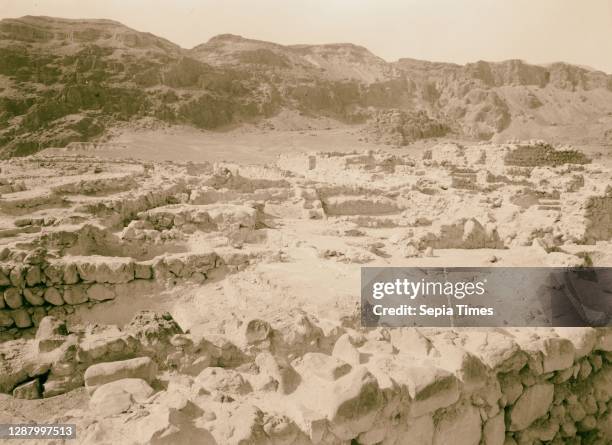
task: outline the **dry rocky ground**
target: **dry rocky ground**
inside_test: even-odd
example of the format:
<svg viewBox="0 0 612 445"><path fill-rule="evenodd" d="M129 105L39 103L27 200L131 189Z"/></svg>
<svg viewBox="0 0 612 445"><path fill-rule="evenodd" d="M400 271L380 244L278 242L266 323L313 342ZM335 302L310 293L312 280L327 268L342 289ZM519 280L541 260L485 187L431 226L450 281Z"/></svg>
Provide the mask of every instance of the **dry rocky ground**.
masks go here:
<svg viewBox="0 0 612 445"><path fill-rule="evenodd" d="M143 119L162 125L184 125L207 130L222 129L246 123L259 123L287 111L307 116L353 124L365 124L367 128L363 138L380 143L404 145L425 137L438 137L452 133L453 137L503 141L513 137L585 144L612 142L612 74L563 63L532 65L517 59L498 62L477 61L463 65L408 59L387 62L363 47L349 43L314 45L282 45L224 33L188 50L150 33L137 31L113 20L81 20L27 16L0 20L0 158L31 154L48 147L62 147L77 142L105 140L115 127Z"/></svg>
<svg viewBox="0 0 612 445"><path fill-rule="evenodd" d="M612 442L612 331L608 328L467 329L361 328L359 317L359 276L361 265L426 266L531 266L612 265L612 171L574 150L534 141L496 145L444 143L412 155L386 151L287 153L266 165L101 158L64 150L47 150L33 156L2 161L0 194L0 423L56 422L77 424L77 443L346 444L512 445L519 444L608 444Z"/></svg>

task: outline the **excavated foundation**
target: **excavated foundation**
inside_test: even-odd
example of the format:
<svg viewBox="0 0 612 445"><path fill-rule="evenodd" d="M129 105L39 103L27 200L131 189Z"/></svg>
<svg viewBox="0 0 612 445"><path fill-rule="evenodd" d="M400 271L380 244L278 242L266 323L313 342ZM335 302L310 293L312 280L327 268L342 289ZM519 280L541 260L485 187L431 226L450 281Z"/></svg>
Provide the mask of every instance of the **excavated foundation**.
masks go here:
<svg viewBox="0 0 612 445"><path fill-rule="evenodd" d="M77 424L79 443L336 444L512 445L612 443L612 330L608 328L362 328L359 322L359 275L361 266L609 266L612 211L609 205L609 171L574 156L552 166L537 144L475 145L443 144L418 157L382 152L287 155L267 167L228 164L148 163L41 154L27 159L3 161L0 210L0 403L13 421L33 398L64 422Z"/></svg>

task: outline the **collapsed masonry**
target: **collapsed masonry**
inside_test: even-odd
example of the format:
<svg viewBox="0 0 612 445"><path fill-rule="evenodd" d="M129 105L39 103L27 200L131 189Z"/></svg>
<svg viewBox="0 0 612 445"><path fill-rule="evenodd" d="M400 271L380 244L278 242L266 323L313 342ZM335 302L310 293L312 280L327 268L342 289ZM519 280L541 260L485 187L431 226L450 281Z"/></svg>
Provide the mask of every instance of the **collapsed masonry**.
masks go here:
<svg viewBox="0 0 612 445"><path fill-rule="evenodd" d="M440 330L412 328L357 330L337 324L332 328L306 313L295 311L291 322L276 326L259 319L243 319L224 335L197 337L183 332L168 314L139 313L123 330L112 326L70 332L64 323L50 316L42 319L35 339L9 341L0 345L3 360L0 375L0 390L25 399L54 396L85 385L90 396L89 409L72 420L78 422L83 442L119 438L145 444L164 438L171 443L185 443L196 437L203 443L319 444L356 443L369 445L406 443L425 444L497 445L547 443L574 443L607 444L612 440L612 330L586 328L470 330ZM120 413L133 412L127 420ZM103 421L103 432L95 425Z"/></svg>
<svg viewBox="0 0 612 445"><path fill-rule="evenodd" d="M0 206L0 391L16 398L48 398L86 387L91 396L88 409L70 419L82 427L84 443L131 439L138 443L178 443L196 440L206 443L402 444L407 436L422 444L466 444L609 443L612 436L611 331L604 329L501 329L493 330L361 329L354 311L357 297L346 303L334 302L315 313L295 309L305 303L290 292L271 304L284 310L265 316L266 307L249 306L249 316L224 315L217 332L201 335L179 326L169 314L141 313L122 327L80 323L75 314L144 295L154 301L164 289L222 283L262 265L275 272L287 273L283 266L318 267L347 273L349 267L424 256L448 249L512 249L533 245L556 266L582 264L589 249L594 263L603 258L612 236L612 193L609 170L531 143L495 146L443 144L419 156L394 155L383 152L282 155L275 166L241 166L230 164L154 163L44 154L2 162ZM262 282L248 274L233 301L246 301Z"/></svg>
<svg viewBox="0 0 612 445"><path fill-rule="evenodd" d="M130 290L168 282L167 268L172 277L203 282L210 271L222 266L231 271L262 258L277 258L280 252L268 242L276 236L276 220L333 220L349 225L348 235L358 235L370 230L394 230L387 240L352 247L347 251L322 251L321 258L365 264L397 247L405 257L421 256L434 249L505 249L534 243L557 254L556 260L569 266L584 261L570 247L606 241L612 237L612 192L609 170L589 164L582 154L535 143L501 146L444 144L424 153L421 159L378 152L354 153L324 153L280 156L276 167L114 161L61 155L9 160L2 168L5 193L0 197L1 235L6 244L0 255L0 330L13 336L39 322L47 314L61 316L72 311L71 306L110 300Z"/></svg>

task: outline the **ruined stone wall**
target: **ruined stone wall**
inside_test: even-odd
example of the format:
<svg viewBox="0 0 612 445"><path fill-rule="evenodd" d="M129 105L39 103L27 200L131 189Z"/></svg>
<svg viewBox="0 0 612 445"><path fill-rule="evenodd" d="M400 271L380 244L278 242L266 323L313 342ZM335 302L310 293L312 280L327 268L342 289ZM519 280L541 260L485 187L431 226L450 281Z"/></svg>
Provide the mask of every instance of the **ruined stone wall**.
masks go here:
<svg viewBox="0 0 612 445"><path fill-rule="evenodd" d="M604 196L597 196L588 198L585 204L585 210L584 214L585 222L584 242L588 243L593 243L599 240L608 240L612 238L612 187L608 187Z"/></svg>
<svg viewBox="0 0 612 445"><path fill-rule="evenodd" d="M73 256L55 260L40 260L34 264L6 262L0 264L0 330L14 334L19 330L37 326L42 318L48 315L62 317L73 312L75 307L82 305L89 305L137 293L142 293L156 284L162 285L170 279L182 279L203 282L212 269L223 266L235 269L249 262L249 255L238 252L210 252L203 253L187 253L161 256L147 262L137 262L130 258L91 256Z"/></svg>
<svg viewBox="0 0 612 445"><path fill-rule="evenodd" d="M0 390L22 398L50 397L84 385L90 394L105 390L105 385L124 385L124 391L133 391L134 379L141 379L154 386L159 371L170 369L191 376L162 389L155 397L141 402L150 413L179 396L192 406L207 406L207 424L218 443L306 444L396 444L457 445L582 444L607 445L612 439L612 329L573 328L535 329L395 329L355 330L348 327L322 328L319 320L301 313L290 323L273 325L262 319L248 319L223 335L199 338L183 333L169 315L159 316L149 313L138 315L121 330L108 328L95 332L71 334L57 321L45 318L34 341L5 343L1 350L11 358L0 371ZM117 409L117 402L93 396L88 404L94 412L105 413ZM197 420L205 410L191 409L176 427L182 429ZM227 412L242 412L246 415L227 416ZM236 432L225 436L226 429Z"/></svg>

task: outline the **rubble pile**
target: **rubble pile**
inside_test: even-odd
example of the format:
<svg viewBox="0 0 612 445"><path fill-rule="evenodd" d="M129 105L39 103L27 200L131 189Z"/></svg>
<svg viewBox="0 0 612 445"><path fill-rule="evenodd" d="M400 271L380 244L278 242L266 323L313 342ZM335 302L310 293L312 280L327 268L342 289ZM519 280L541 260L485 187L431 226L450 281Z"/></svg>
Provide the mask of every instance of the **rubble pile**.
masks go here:
<svg viewBox="0 0 612 445"><path fill-rule="evenodd" d="M585 328L469 330L442 330L407 328L360 330L336 325L330 330L317 318L301 312L291 326L280 328L264 320L244 318L225 334L200 337L184 332L169 314L140 313L122 329L104 325L73 332L62 321L48 316L42 319L34 339L9 341L0 345L4 358L0 375L0 391L25 399L47 398L84 386L89 396L88 408L63 416L79 426L83 444L125 437L135 443L148 443L158 437L184 444L186 434L198 434L205 443L271 443L335 444L353 440L362 444L401 443L408 437L422 444L466 444L581 443L604 444L612 440L612 330Z"/></svg>

